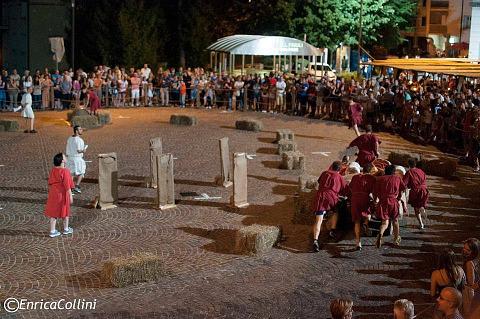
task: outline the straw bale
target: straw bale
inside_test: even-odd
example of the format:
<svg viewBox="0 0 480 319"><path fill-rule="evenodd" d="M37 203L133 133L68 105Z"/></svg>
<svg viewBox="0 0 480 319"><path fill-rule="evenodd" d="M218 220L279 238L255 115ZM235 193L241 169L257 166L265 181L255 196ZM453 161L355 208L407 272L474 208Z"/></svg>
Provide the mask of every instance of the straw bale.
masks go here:
<svg viewBox="0 0 480 319"><path fill-rule="evenodd" d="M170 118L170 124L179 125L191 126L199 124L198 123L198 121L196 117L191 115L186 115L176 114L172 114Z"/></svg>
<svg viewBox="0 0 480 319"><path fill-rule="evenodd" d="M276 140L277 144L280 140L289 140L294 141L294 133L289 129L280 129L276 131Z"/></svg>
<svg viewBox="0 0 480 319"><path fill-rule="evenodd" d="M299 189L300 191L309 192L312 190L314 190L318 189L318 177L317 177L310 175L305 174L300 176L299 177L298 183Z"/></svg>
<svg viewBox="0 0 480 319"><path fill-rule="evenodd" d="M309 191L299 191L294 198L294 214L292 222L295 224L309 225L313 225L314 221L315 221L315 217L312 211L312 204L316 195L316 191L307 190Z"/></svg>
<svg viewBox="0 0 480 319"><path fill-rule="evenodd" d="M304 170L305 168L305 160L304 155L300 152L296 151L294 152L286 152L282 154L282 161L280 167L283 169L291 170L300 169Z"/></svg>
<svg viewBox="0 0 480 319"><path fill-rule="evenodd" d="M281 155L284 153L289 151L294 152L297 150L297 144L294 142L290 140L280 140L278 143L278 154Z"/></svg>
<svg viewBox="0 0 480 319"><path fill-rule="evenodd" d="M421 157L417 154L413 153L402 152L394 151L396 152L391 152L388 157L388 161L395 165L400 165L406 167L408 167L408 160L411 159L419 160L420 158Z"/></svg>
<svg viewBox="0 0 480 319"><path fill-rule="evenodd" d="M108 282L114 287L126 287L126 286L142 282L155 281L167 275L166 266L159 256L149 253L140 253L138 254L127 257L118 258L110 260L104 263L102 271L102 274L106 280Z"/></svg>
<svg viewBox="0 0 480 319"><path fill-rule="evenodd" d="M100 126L98 122L98 118L96 116L90 115L82 115L80 116L74 116L72 117L70 122L72 126L74 126L78 125L84 128L89 129L96 128Z"/></svg>
<svg viewBox="0 0 480 319"><path fill-rule="evenodd" d="M262 130L263 128L263 123L260 121L255 119L251 119L245 118L247 119L241 119L236 121L235 124L236 129L240 130L244 130L258 132Z"/></svg>
<svg viewBox="0 0 480 319"><path fill-rule="evenodd" d="M110 124L111 124L111 117L110 112L102 111L103 112L98 112L96 116L98 119L98 123L103 126L103 125Z"/></svg>
<svg viewBox="0 0 480 319"><path fill-rule="evenodd" d="M456 172L458 164L457 160L449 158L438 158L436 159L427 159L423 160L425 173L429 175L444 177L451 177Z"/></svg>
<svg viewBox="0 0 480 319"><path fill-rule="evenodd" d="M254 224L242 228L237 231L235 237L235 249L237 252L251 254L251 255L260 254L266 252L272 248L277 242L281 236L281 230L279 226L266 226Z"/></svg>
<svg viewBox="0 0 480 319"><path fill-rule="evenodd" d="M6 120L0 120L0 131L14 132L18 131L19 127L19 125L17 121L15 120L8 120L4 119Z"/></svg>
<svg viewBox="0 0 480 319"><path fill-rule="evenodd" d="M91 115L84 109L76 109L67 113L67 119L70 123L71 122L73 117L78 116L84 116Z"/></svg>

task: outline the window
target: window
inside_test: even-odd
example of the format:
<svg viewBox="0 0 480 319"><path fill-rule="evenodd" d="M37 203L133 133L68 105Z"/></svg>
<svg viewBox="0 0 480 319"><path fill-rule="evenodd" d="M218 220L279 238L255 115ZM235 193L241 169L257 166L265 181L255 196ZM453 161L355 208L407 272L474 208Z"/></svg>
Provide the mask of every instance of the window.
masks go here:
<svg viewBox="0 0 480 319"><path fill-rule="evenodd" d="M426 26L426 18L424 15L421 20L421 26Z"/></svg>
<svg viewBox="0 0 480 319"><path fill-rule="evenodd" d="M471 27L471 16L463 16L462 23L462 29L467 29Z"/></svg>

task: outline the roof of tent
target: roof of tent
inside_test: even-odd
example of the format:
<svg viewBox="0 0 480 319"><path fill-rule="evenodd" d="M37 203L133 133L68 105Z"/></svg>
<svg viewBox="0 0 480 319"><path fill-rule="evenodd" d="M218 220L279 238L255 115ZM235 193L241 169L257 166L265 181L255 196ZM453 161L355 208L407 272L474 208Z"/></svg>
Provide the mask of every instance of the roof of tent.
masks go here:
<svg viewBox="0 0 480 319"><path fill-rule="evenodd" d="M382 66L391 67L404 70L408 70L441 74L462 76L471 77L480 77L480 67L479 60L466 59L462 58L418 58L404 59L390 58L383 60L376 60L366 64L372 64L376 66Z"/></svg>
<svg viewBox="0 0 480 319"><path fill-rule="evenodd" d="M263 55L267 56L280 55L320 56L322 54L323 50L317 48L306 42L293 38L277 36L247 35L234 35L218 39L218 41L208 47L207 50L223 52L240 55Z"/></svg>

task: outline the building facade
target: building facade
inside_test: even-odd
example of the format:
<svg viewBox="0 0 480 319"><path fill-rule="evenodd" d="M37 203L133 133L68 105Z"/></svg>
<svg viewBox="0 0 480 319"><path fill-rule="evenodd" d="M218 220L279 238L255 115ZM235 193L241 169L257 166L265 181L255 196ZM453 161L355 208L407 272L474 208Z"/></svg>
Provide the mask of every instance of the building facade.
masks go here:
<svg viewBox="0 0 480 319"><path fill-rule="evenodd" d="M417 13L414 30L404 34L411 39L414 47L418 47L425 51L430 55L452 55L451 48L460 47L458 43L469 43L470 39L471 29L472 9L471 0L418 0ZM460 50L456 50L458 56ZM466 55L467 51L463 53Z"/></svg>
<svg viewBox="0 0 480 319"><path fill-rule="evenodd" d="M48 68L55 69L57 65L53 58L53 53L51 52L49 38L52 37L62 37L67 40L69 37L71 21L71 10L72 6L70 0L2 0L0 3L0 63L4 68L21 70L28 69L32 70ZM66 46L66 53L63 59L58 66L60 68L66 68L69 66L68 61L68 55L70 51Z"/></svg>

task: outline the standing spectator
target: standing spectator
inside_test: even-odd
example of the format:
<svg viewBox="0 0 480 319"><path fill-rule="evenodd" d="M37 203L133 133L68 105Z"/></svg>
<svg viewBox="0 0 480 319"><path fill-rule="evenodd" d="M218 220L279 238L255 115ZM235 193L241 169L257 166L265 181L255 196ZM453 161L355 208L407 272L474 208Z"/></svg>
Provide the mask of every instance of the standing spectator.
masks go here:
<svg viewBox="0 0 480 319"><path fill-rule="evenodd" d="M22 86L23 92L25 92L26 93L30 87L31 88L33 86L33 82L32 77L29 70L25 70L24 75L22 78Z"/></svg>
<svg viewBox="0 0 480 319"><path fill-rule="evenodd" d="M349 128L352 126L357 137L361 136L358 126L362 124L362 117L363 107L358 103L354 102L353 98L351 95L348 99L349 103L349 112L350 124Z"/></svg>
<svg viewBox="0 0 480 319"><path fill-rule="evenodd" d="M465 273L460 266L456 265L454 252L450 249L446 249L439 254L437 269L432 272L431 277L431 285L430 292L432 297L438 297L443 288L448 287L452 287L456 289L462 290L465 283Z"/></svg>
<svg viewBox="0 0 480 319"><path fill-rule="evenodd" d="M122 75L119 81L119 98L121 102L121 106L125 107L126 103L126 95L128 86L128 82L125 75Z"/></svg>
<svg viewBox="0 0 480 319"><path fill-rule="evenodd" d="M33 108L36 109L40 109L41 107L41 100L42 96L41 85L41 77L40 75L36 75L33 82Z"/></svg>
<svg viewBox="0 0 480 319"><path fill-rule="evenodd" d="M243 110L244 105L243 100L243 93L244 83L240 76L239 75L236 79L236 80L234 83L234 90L236 99L235 106L236 109L240 109L242 112ZM238 103L238 108L237 105L237 101Z"/></svg>
<svg viewBox="0 0 480 319"><path fill-rule="evenodd" d="M480 250L480 241L475 238L468 238L464 243L462 253L464 261L463 268L465 272L466 276L466 286L463 292L463 299L464 303L463 308L465 314L468 314L476 309L480 312L480 296L478 293L480 282L480 262L479 258Z"/></svg>
<svg viewBox="0 0 480 319"><path fill-rule="evenodd" d="M137 107L135 106L139 106L140 92L140 85L142 80L139 78L137 73L135 72L134 72L130 79L131 89L131 105Z"/></svg>
<svg viewBox="0 0 480 319"><path fill-rule="evenodd" d="M72 80L70 76L68 71L65 71L61 81L60 84L61 95L62 101L62 109L68 109L70 108L71 98L72 84Z"/></svg>
<svg viewBox="0 0 480 319"><path fill-rule="evenodd" d="M401 239L399 233L400 230L398 221L399 213L399 201L401 197L401 192L406 189L402 180L399 176L395 175L395 165L390 165L385 168L385 175L378 177L375 184L374 195L378 200L378 204L376 210L377 217L382 220L382 225L381 223L379 234L376 241L376 248L381 248L383 240L383 235L389 224L389 220L393 222L394 244L399 246Z"/></svg>
<svg viewBox="0 0 480 319"><path fill-rule="evenodd" d="M345 299L336 299L331 302L330 306L330 310L332 319L351 319L353 316L353 303L351 300Z"/></svg>
<svg viewBox="0 0 480 319"><path fill-rule="evenodd" d="M72 194L71 190L74 186L72 178L68 169L65 168L66 159L63 153L56 154L53 159L54 167L51 171L48 180L49 190L44 215L50 218L50 231L49 236L53 238L54 237L60 236L61 233L56 229L56 224L57 218L63 219L63 224L64 228L63 233L64 235L73 234L73 229L69 225L70 206L73 200Z"/></svg>
<svg viewBox="0 0 480 319"><path fill-rule="evenodd" d="M181 80L180 78L179 85L180 96L179 107L181 108L185 108L187 91L186 85L182 78Z"/></svg>
<svg viewBox="0 0 480 319"><path fill-rule="evenodd" d="M277 93L276 100L277 107L279 111L284 113L286 112L285 97L286 82L284 81L283 77L279 77L279 79L276 84Z"/></svg>
<svg viewBox="0 0 480 319"><path fill-rule="evenodd" d="M0 77L0 108L3 112L4 109L7 109L7 103L6 99L7 93L6 95L7 89L7 83L2 80L2 77Z"/></svg>
<svg viewBox="0 0 480 319"><path fill-rule="evenodd" d="M41 84L42 92L42 108L44 109L48 108L51 102L51 88L53 87L53 83L51 79L49 74L45 74L43 80Z"/></svg>
<svg viewBox="0 0 480 319"><path fill-rule="evenodd" d="M437 305L436 303L437 308L442 315L441 319L442 318L449 319L465 319L460 313L459 309L462 303L462 295L457 289L450 287L446 287L441 290L440 295L437 300Z"/></svg>
<svg viewBox="0 0 480 319"><path fill-rule="evenodd" d="M14 77L10 76L9 82L8 82L7 86L10 102L10 109L12 110L17 108L18 104L18 95L20 90L19 85L19 81Z"/></svg>
<svg viewBox="0 0 480 319"><path fill-rule="evenodd" d="M339 172L341 168L341 161L334 161L329 170L323 172L318 179L319 187L315 199L314 205L315 223L313 227L313 248L316 253L320 250L320 245L318 241L323 220L326 213L334 209L339 200L339 195L345 194L347 189L347 184Z"/></svg>
<svg viewBox="0 0 480 319"><path fill-rule="evenodd" d="M104 82L102 78L102 75L100 71L99 70L96 74L95 78L93 80L93 86L95 90L95 92L100 102L101 103L103 96L102 91L103 93L103 88Z"/></svg>
<svg viewBox="0 0 480 319"><path fill-rule="evenodd" d="M171 78L168 72L169 71L165 71L162 76L160 82L160 89L161 105L166 107L169 103L169 89L171 81Z"/></svg>

